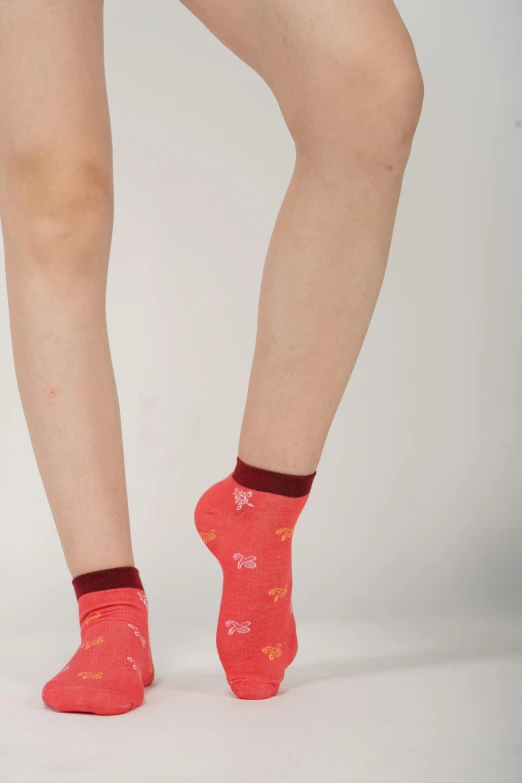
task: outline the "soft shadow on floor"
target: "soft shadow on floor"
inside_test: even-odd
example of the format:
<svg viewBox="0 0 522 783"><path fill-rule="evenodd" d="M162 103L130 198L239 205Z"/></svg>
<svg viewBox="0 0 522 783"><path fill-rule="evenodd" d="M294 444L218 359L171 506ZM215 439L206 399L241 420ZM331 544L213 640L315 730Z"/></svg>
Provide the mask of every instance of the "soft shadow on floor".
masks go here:
<svg viewBox="0 0 522 783"><path fill-rule="evenodd" d="M471 649L460 647L453 648L433 648L365 658L327 661L310 664L299 664L298 660L289 669L280 693L285 693L319 681L354 678L367 675L390 672L395 670L428 667L452 666L481 660L514 657L522 658L522 652L518 650ZM217 670L185 670L173 672L171 676L158 678L154 685L162 690L181 690L187 692L194 692L217 697L233 697L228 690L223 671Z"/></svg>
<svg viewBox="0 0 522 783"><path fill-rule="evenodd" d="M289 671L284 683L286 691L319 681L341 678L346 679L378 673L384 673L396 670L428 667L451 666L480 660L510 657L522 657L522 652L513 650L479 650L460 647L454 648L428 648L411 652L405 652L352 660L334 661L301 666L297 663Z"/></svg>

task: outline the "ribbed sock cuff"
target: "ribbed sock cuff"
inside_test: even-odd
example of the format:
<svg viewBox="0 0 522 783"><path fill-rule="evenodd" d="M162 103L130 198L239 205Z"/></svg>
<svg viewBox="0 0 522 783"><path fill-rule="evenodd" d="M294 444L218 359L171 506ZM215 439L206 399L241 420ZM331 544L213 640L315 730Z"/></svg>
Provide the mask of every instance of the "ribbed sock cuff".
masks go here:
<svg viewBox="0 0 522 783"><path fill-rule="evenodd" d="M143 590L143 586L137 569L133 567L119 567L87 573L77 576L72 581L77 599L87 593L122 588L135 588Z"/></svg>
<svg viewBox="0 0 522 783"><path fill-rule="evenodd" d="M316 472L309 475L303 476L275 472L247 465L238 457L236 467L233 473L234 480L244 487L255 490L290 497L302 497L309 494Z"/></svg>

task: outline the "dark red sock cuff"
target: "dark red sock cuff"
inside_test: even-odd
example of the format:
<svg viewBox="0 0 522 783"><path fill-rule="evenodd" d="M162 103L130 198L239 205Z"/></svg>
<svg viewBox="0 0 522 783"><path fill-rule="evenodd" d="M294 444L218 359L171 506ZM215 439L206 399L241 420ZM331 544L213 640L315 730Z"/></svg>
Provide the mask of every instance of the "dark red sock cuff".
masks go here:
<svg viewBox="0 0 522 783"><path fill-rule="evenodd" d="M72 580L77 599L87 593L122 588L135 588L143 590L143 586L137 569L133 567L118 567L79 575Z"/></svg>
<svg viewBox="0 0 522 783"><path fill-rule="evenodd" d="M251 489L289 497L302 497L309 494L316 473L304 476L279 473L247 465L239 457L233 475L234 480L244 487Z"/></svg>

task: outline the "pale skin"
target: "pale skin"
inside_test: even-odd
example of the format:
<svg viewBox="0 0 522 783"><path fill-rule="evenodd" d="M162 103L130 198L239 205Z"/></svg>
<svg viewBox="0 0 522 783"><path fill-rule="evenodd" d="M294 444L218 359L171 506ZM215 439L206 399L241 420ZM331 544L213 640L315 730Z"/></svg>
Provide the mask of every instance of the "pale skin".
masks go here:
<svg viewBox="0 0 522 783"><path fill-rule="evenodd" d="M300 475L312 473L317 467L327 434L364 340L384 275L403 175L422 104L422 81L410 39L391 0L185 0L185 5L271 86L296 145L296 167L270 243L262 284L257 339L238 455L250 465ZM12 335L18 383L35 453L71 575L133 564L119 410L106 329L105 296L112 226L112 154L103 62L103 0L0 0L0 207L4 237Z"/></svg>

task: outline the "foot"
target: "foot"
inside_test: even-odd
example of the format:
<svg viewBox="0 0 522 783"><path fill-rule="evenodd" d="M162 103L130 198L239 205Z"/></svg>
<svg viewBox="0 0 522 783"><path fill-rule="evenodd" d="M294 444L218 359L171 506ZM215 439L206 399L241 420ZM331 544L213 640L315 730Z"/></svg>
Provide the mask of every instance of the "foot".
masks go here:
<svg viewBox="0 0 522 783"><path fill-rule="evenodd" d="M273 492L251 489L250 486L267 486L277 491L280 487L272 482L256 484L256 480L248 481L250 474L246 473L243 480L249 483L241 485L234 476L238 474L237 468L233 475L210 488L199 501L195 513L196 526L201 538L220 563L224 576L223 591L217 630L218 653L233 693L241 699L266 699L277 694L286 669L294 660L298 647L295 622L291 602L292 589L291 546L294 527L307 498L309 489L301 497L290 497ZM272 476L282 476L253 468L247 469ZM290 476L289 480L311 478Z"/></svg>
<svg viewBox="0 0 522 783"><path fill-rule="evenodd" d="M114 715L127 712L137 707L143 702L144 688L153 682L154 672L148 634L147 599L143 591L132 588L120 588L87 593L79 598L79 606L81 633L81 644L76 653L62 671L44 686L42 697L46 705L60 712L73 712L94 713L100 715Z"/></svg>

